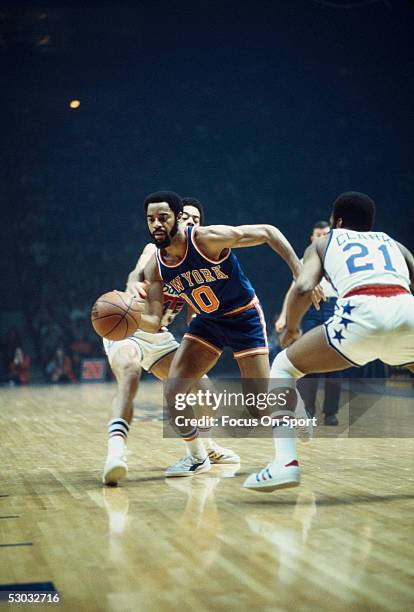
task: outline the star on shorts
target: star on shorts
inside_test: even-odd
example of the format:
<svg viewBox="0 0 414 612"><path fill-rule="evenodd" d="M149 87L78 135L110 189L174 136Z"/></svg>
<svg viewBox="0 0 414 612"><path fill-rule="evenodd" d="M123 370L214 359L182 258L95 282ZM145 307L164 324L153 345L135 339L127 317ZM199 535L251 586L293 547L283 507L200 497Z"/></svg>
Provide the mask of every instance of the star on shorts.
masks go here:
<svg viewBox="0 0 414 612"><path fill-rule="evenodd" d="M338 340L340 344L344 337L341 330L334 330L335 332L333 338L334 340Z"/></svg>
<svg viewBox="0 0 414 612"><path fill-rule="evenodd" d="M351 305L349 301L348 302L346 305L342 306L343 312L345 314L351 315L351 311L356 307Z"/></svg>

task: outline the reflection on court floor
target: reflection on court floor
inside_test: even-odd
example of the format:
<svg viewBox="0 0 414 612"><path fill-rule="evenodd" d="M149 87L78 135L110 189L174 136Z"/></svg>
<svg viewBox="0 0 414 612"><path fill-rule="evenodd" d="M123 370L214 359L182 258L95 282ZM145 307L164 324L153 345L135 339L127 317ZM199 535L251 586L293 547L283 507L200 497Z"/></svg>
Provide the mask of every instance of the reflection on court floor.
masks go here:
<svg viewBox="0 0 414 612"><path fill-rule="evenodd" d="M242 456L241 466L214 466L209 473L186 479L164 479L164 469L184 453L179 440L163 439L158 383L144 383L137 399L129 443L129 478L116 488L104 488L100 482L106 451L106 426L114 385L94 385L8 389L0 390L2 421L0 516L0 584L52 583L62 596L61 610L168 610L330 610L409 610L413 605L412 566L413 502L414 498L413 459L414 443L411 438L319 439L299 446L304 482L298 489L263 495L241 489L244 477L268 458L272 441L265 439L234 439L225 441ZM400 418L410 418L412 407L403 405L407 398L393 397Z"/></svg>

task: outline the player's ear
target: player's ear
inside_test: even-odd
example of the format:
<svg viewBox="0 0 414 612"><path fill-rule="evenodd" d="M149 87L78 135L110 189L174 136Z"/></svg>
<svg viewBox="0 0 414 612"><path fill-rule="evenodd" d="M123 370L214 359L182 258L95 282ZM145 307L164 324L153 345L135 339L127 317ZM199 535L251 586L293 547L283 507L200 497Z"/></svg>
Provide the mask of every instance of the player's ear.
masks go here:
<svg viewBox="0 0 414 612"><path fill-rule="evenodd" d="M344 219L340 218L337 220L336 227L337 228L341 228L343 224L343 220Z"/></svg>
<svg viewBox="0 0 414 612"><path fill-rule="evenodd" d="M178 223L181 219L183 214L183 211L180 211L176 216L176 220Z"/></svg>

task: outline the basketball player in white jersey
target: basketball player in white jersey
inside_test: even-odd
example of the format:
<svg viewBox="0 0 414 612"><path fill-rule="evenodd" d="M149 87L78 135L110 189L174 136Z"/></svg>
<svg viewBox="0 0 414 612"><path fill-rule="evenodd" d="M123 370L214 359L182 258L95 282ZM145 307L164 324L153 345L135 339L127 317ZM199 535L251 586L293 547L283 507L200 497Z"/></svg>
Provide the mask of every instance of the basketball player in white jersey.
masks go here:
<svg viewBox="0 0 414 612"><path fill-rule="evenodd" d="M173 357L179 346L173 335L166 329L184 307L185 302L166 285L164 285L163 314L159 333L150 333L138 329L133 336L121 341L103 340L104 348L117 382L117 390L112 403L112 418L108 425L108 450L103 475L104 484L114 485L120 480L126 477L128 472L127 461L127 439L133 415L133 401L138 389L142 369L152 373L161 380L166 380ZM145 266L156 250L156 245L150 242L143 250L134 269L128 276L126 291L132 294L140 294L140 282L143 281L142 272ZM203 223L204 215L202 204L194 198L183 198L183 213L179 222L186 226L197 226ZM211 463L239 463L240 459L237 454L216 444L211 438L207 437L205 442ZM189 310L187 319L191 319L193 313Z"/></svg>
<svg viewBox="0 0 414 612"><path fill-rule="evenodd" d="M334 203L331 220L332 230L329 235L314 242L305 252L304 265L289 299L287 314L287 329L281 342L289 347L277 355L271 367L270 385L276 387L280 378L285 384L289 378L293 387L294 381L309 373L319 373L345 369L351 366L362 366L376 358L392 366L405 366L414 373L414 298L410 290L414 285L414 257L409 250L384 233L372 231L376 205L367 195L356 192L348 192L340 195ZM273 460L260 473L250 474L243 486L252 490L269 491L299 485L300 473L297 457L294 430L277 418L279 414L273 413L274 428L285 427L285 436L278 436ZM300 337L299 324L310 303L310 293L324 274L339 295L335 315L325 323Z"/></svg>
<svg viewBox="0 0 414 612"><path fill-rule="evenodd" d="M324 323L333 316L336 306L337 295L333 287L326 279L322 277L320 287L325 295L317 310L313 305L306 312L301 323L302 334ZM342 377L342 372L335 371L331 373L325 373L324 380L324 391L323 412L325 425L334 426L338 425L337 413L339 408L340 386L333 380ZM302 380L298 387L305 404L306 413L296 415L302 418L314 417L316 412L315 403L320 375L314 375ZM327 221L321 220L314 223L310 240L311 244L319 238L328 235L331 229ZM276 331L281 332L285 327L288 298L295 284L293 281L285 296L281 313L275 324ZM311 437L312 429L310 426L303 430L303 436Z"/></svg>

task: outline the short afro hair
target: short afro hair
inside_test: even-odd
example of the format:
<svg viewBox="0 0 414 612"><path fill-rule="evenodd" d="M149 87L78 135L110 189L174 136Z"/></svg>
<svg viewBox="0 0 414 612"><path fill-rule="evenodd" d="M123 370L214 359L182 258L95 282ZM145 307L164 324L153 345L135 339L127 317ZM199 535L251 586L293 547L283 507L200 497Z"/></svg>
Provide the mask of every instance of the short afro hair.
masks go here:
<svg viewBox="0 0 414 612"><path fill-rule="evenodd" d="M183 197L182 200L183 207L186 206L192 206L198 210L200 214L200 225L204 225L205 218L204 209L202 203L197 199L193 197Z"/></svg>
<svg viewBox="0 0 414 612"><path fill-rule="evenodd" d="M342 227L359 231L370 231L373 227L375 216L375 202L367 195L363 193L350 191L340 194L334 202L332 214L333 222L333 227L335 228L339 219L342 218Z"/></svg>
<svg viewBox="0 0 414 612"><path fill-rule="evenodd" d="M149 204L156 203L167 202L169 206L174 213L177 220L179 214L182 213L183 207L183 203L180 195L172 191L157 191L147 196L144 201L144 209L147 214Z"/></svg>

